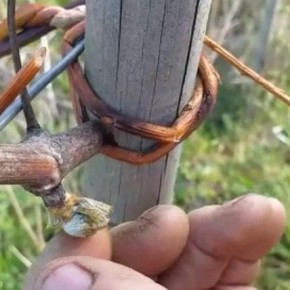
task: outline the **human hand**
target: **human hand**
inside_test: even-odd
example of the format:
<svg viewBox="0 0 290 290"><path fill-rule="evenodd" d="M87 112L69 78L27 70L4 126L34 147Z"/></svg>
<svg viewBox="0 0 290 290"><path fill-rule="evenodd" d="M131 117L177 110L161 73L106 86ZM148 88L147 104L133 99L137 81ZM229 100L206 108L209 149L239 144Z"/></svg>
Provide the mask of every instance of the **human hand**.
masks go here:
<svg viewBox="0 0 290 290"><path fill-rule="evenodd" d="M227 290L255 290L251 285L259 272L260 260L279 240L283 232L286 218L284 208L277 200L257 195L251 194L239 198L221 206L208 206L192 211L187 215L178 207L165 205L154 207L143 214L138 220L122 224L110 230L99 231L95 236L85 239L72 238L62 233L54 237L48 244L43 253L32 267L26 277L23 290L61 290L65 289L76 290L178 290L197 290L204 289Z"/></svg>

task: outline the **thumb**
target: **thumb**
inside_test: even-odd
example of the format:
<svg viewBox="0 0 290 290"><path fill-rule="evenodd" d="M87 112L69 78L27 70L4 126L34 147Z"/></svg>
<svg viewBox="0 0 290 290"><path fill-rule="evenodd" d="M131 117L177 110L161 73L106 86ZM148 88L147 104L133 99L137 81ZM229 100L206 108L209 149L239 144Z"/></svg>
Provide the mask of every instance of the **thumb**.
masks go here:
<svg viewBox="0 0 290 290"><path fill-rule="evenodd" d="M163 286L157 285L154 281L143 275L127 267L105 260L89 257L69 257L56 260L53 261L46 266L36 279L33 284L28 285L23 289L36 290L61 290L65 289L76 290L130 290L134 289L153 290L166 290Z"/></svg>
<svg viewBox="0 0 290 290"><path fill-rule="evenodd" d="M43 270L46 269L47 264L54 260L59 258L63 258L73 256L89 256L107 260L111 259L111 246L110 237L108 229L103 229L98 231L95 235L85 239L72 237L62 232L54 236L42 253L37 259L35 263L30 268L25 278L24 285L23 289L32 290L36 279Z"/></svg>

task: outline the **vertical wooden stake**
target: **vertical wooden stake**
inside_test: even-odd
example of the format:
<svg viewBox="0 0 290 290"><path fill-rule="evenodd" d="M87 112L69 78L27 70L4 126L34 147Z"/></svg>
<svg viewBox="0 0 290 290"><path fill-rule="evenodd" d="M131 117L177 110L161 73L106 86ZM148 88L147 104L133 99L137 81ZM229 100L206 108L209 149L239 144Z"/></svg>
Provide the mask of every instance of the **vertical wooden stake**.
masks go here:
<svg viewBox="0 0 290 290"><path fill-rule="evenodd" d="M87 4L85 67L87 78L94 89L107 102L123 113L139 117L145 120L165 125L171 123L186 103L193 89L207 21L210 8L211 0L89 0ZM115 224L135 218L148 208L161 203L172 203L174 187L181 149L180 147L173 151L167 156L152 164L141 166L134 166L123 163L101 156L94 158L87 163L84 170L83 186L84 194L111 204L115 207L111 221ZM147 149L152 145L152 141L115 132L119 143L128 148L139 150Z"/></svg>

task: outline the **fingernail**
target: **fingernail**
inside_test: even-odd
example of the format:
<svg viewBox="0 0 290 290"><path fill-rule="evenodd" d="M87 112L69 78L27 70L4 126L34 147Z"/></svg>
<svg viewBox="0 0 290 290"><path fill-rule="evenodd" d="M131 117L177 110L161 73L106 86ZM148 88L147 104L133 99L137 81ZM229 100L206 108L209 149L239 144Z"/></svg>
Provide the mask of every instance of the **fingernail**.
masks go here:
<svg viewBox="0 0 290 290"><path fill-rule="evenodd" d="M51 273L45 281L42 287L42 290L61 290L65 289L76 290L88 290L91 288L93 280L92 274L88 272L84 269L74 264L67 264L60 267Z"/></svg>
<svg viewBox="0 0 290 290"><path fill-rule="evenodd" d="M148 209L139 216L139 219L141 219L150 214L152 213L150 212L154 212L157 208L161 207L160 205L156 205Z"/></svg>
<svg viewBox="0 0 290 290"><path fill-rule="evenodd" d="M223 202L223 207L233 206L240 202L241 201L242 201L246 198L254 194L250 193L248 194L246 194L242 196L236 198L232 200L228 201L224 203Z"/></svg>

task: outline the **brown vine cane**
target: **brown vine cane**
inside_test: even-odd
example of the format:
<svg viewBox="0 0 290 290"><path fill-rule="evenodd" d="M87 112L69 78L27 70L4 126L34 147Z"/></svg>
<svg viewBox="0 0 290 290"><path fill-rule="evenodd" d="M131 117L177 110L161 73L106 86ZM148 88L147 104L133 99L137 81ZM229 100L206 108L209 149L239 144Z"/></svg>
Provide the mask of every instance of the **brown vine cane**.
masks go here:
<svg viewBox="0 0 290 290"><path fill-rule="evenodd" d="M11 103L23 90L31 81L40 70L44 61L46 50L45 48L40 48L34 55L19 71L12 79L9 84L5 87L4 91L0 93L0 116L4 112Z"/></svg>
<svg viewBox="0 0 290 290"><path fill-rule="evenodd" d="M179 143L185 139L200 125L212 108L215 103L218 89L219 77L217 72L204 55L202 55L200 61L198 72L199 79L197 81L195 88L189 101L171 127L160 126L155 124L144 122L138 118L126 116L117 112L117 111L103 101L92 89L85 78L80 64L77 58L68 68L68 73L70 82L75 113L78 122L85 122L87 118L85 111L86 108L105 125L111 125L121 131L142 137L152 139L159 142L151 151L141 153L125 149L120 147L116 144L105 143L101 149L100 152L109 157L132 164L139 165L154 162L173 149ZM64 38L63 51L64 55L70 51L73 47L75 40L81 36L84 32L84 23L79 23L67 32Z"/></svg>

